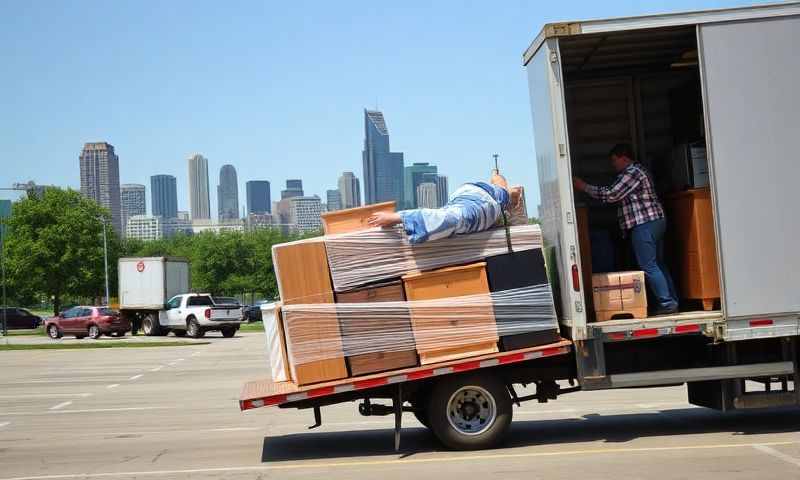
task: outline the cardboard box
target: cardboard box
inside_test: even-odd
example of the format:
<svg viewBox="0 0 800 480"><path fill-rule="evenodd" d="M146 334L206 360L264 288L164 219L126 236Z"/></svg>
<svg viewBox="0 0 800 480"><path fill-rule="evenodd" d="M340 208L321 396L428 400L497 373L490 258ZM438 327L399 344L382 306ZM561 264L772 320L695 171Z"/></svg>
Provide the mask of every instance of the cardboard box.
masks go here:
<svg viewBox="0 0 800 480"><path fill-rule="evenodd" d="M619 318L647 318L647 299L644 272L640 271L597 273L592 275L593 298L597 321L604 321Z"/></svg>
<svg viewBox="0 0 800 480"><path fill-rule="evenodd" d="M533 249L513 252L486 258L487 276L491 292L496 292L548 284L544 258L541 249ZM560 340L553 302L551 295L549 303L554 315L552 321L549 325L541 325L541 320L527 330L519 327L521 319L512 316L515 312L509 310L515 307L495 305L494 312L500 338L500 345L501 351L507 351L537 346L556 342Z"/></svg>
<svg viewBox="0 0 800 480"><path fill-rule="evenodd" d="M485 294L487 298L485 307L464 305L455 300L452 305L440 306L412 306L411 317L412 326L421 365L497 352L497 334L493 310L490 304L489 286L486 274L486 262L480 262L464 266L452 267L425 272L410 274L402 277L407 299L411 301L440 299L460 296Z"/></svg>
<svg viewBox="0 0 800 480"><path fill-rule="evenodd" d="M389 201L365 206L331 212L322 213L321 217L325 235L345 233L363 230L371 228L367 223L367 219L373 214L380 211L395 212L396 206L395 201Z"/></svg>
<svg viewBox="0 0 800 480"><path fill-rule="evenodd" d="M333 303L334 299L325 245L321 237L274 245L272 249L272 258L280 295L283 305L302 304Z"/></svg>
<svg viewBox="0 0 800 480"><path fill-rule="evenodd" d="M340 315L340 327L342 332L343 348L345 354L352 350L362 348L363 337L377 335L396 345L415 345L407 308L381 309L379 315L354 318L353 314ZM418 366L417 350L412 347L406 350L378 352L348 355L346 359L351 376L355 376L384 371ZM395 281L348 292L336 293L336 304L406 301L401 281Z"/></svg>

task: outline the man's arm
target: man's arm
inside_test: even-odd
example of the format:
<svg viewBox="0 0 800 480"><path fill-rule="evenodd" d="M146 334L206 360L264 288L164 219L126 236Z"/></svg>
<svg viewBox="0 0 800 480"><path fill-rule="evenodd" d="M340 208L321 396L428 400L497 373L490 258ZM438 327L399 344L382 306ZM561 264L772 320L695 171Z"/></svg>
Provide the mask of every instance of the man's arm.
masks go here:
<svg viewBox="0 0 800 480"><path fill-rule="evenodd" d="M626 172L619 175L611 186L604 187L587 184L581 181L583 191L593 198L605 203L616 203L622 200L628 195L640 184L641 180L639 177Z"/></svg>

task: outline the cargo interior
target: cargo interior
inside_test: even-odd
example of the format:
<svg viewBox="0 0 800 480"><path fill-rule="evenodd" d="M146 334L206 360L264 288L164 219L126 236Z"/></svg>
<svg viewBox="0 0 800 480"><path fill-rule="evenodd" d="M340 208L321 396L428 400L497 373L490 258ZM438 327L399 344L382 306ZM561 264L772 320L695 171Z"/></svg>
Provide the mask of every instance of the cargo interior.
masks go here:
<svg viewBox="0 0 800 480"><path fill-rule="evenodd" d="M607 154L616 143L629 143L637 159L651 172L660 199L666 210L668 225L665 240L665 260L676 286L680 303L680 317L686 317L686 312L719 312L721 307L713 219L705 160L705 136L696 33L694 27L630 31L559 38L563 72L572 172L593 185L610 185L616 177ZM639 270L628 240L624 238L618 225L616 205L604 205L581 192L575 192L580 251L589 323L596 320L591 285L591 273ZM614 323L624 322L630 315L623 313L613 318ZM652 307L654 302L648 288L648 304Z"/></svg>

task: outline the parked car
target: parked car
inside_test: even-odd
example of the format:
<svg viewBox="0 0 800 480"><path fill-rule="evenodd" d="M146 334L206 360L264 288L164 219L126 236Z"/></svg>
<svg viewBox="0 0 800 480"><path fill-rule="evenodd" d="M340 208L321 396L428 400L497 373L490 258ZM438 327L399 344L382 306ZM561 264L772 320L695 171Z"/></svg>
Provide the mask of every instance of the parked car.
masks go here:
<svg viewBox="0 0 800 480"><path fill-rule="evenodd" d="M272 300L260 300L255 303L244 307L244 316L246 321L250 323L254 322L263 321L262 315L261 308L262 305L275 302Z"/></svg>
<svg viewBox="0 0 800 480"><path fill-rule="evenodd" d="M131 330L131 322L122 318L117 311L103 306L76 306L61 312L58 316L50 318L46 321L45 329L49 337L55 339L60 338L66 334L72 334L79 339L87 336L96 339L103 335L124 336L126 332Z"/></svg>
<svg viewBox="0 0 800 480"><path fill-rule="evenodd" d="M42 318L33 314L26 309L14 307L8 307L4 309L0 307L0 325L2 325L3 315L5 313L8 329L35 329L42 325Z"/></svg>

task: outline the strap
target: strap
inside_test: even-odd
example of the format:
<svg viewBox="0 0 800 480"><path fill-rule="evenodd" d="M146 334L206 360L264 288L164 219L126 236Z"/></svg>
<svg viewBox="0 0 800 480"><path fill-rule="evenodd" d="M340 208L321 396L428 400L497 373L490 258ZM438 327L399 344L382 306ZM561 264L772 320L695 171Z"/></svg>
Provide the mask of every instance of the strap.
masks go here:
<svg viewBox="0 0 800 480"><path fill-rule="evenodd" d="M510 227L507 216L505 207L501 203L501 212L506 235L506 240L509 253L513 253L513 249L511 239L511 234Z"/></svg>

